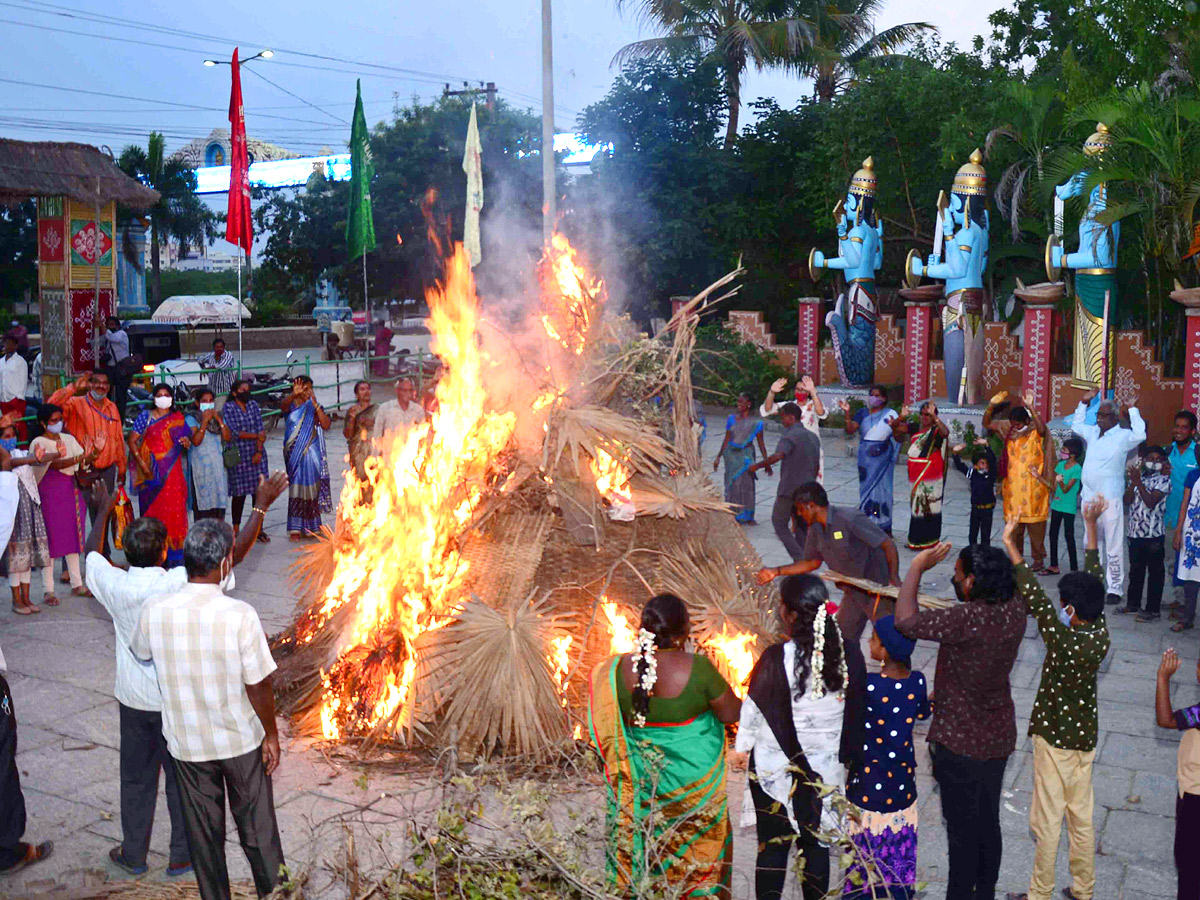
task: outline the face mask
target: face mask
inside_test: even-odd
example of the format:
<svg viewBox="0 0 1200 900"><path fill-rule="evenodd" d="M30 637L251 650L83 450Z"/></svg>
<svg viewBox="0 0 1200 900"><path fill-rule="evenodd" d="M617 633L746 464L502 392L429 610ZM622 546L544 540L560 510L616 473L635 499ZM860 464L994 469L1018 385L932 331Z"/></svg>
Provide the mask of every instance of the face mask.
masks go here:
<svg viewBox="0 0 1200 900"><path fill-rule="evenodd" d="M199 404L199 408L201 412L207 411L214 410L216 406L215 402L203 402Z"/></svg>
<svg viewBox="0 0 1200 900"><path fill-rule="evenodd" d="M1074 610L1073 607L1069 605L1058 609L1057 615L1058 619L1064 626L1068 628L1072 627L1072 618L1074 614Z"/></svg>
<svg viewBox="0 0 1200 900"><path fill-rule="evenodd" d="M106 398L107 395L105 391L97 390L92 390L88 393L93 400L98 402Z"/></svg>
<svg viewBox="0 0 1200 900"><path fill-rule="evenodd" d="M250 397L250 391L239 391L236 395L237 399L241 402L245 403L249 401Z"/></svg>
<svg viewBox="0 0 1200 900"><path fill-rule="evenodd" d="M1157 472L1161 471L1162 467L1162 463L1155 462L1153 463L1145 463L1144 466L1145 469L1150 472Z"/></svg>
<svg viewBox="0 0 1200 900"><path fill-rule="evenodd" d="M64 425L62 421L53 423L46 425L46 431L52 434L58 434L62 432Z"/></svg>
<svg viewBox="0 0 1200 900"><path fill-rule="evenodd" d="M11 453L17 448L18 439L15 437L10 438L0 438L0 447Z"/></svg>
<svg viewBox="0 0 1200 900"><path fill-rule="evenodd" d="M154 405L159 409L165 410L171 407L173 402L173 398L169 396L154 396Z"/></svg>
<svg viewBox="0 0 1200 900"><path fill-rule="evenodd" d="M1070 454L1065 451L1060 451L1058 455L1059 459L1065 461L1070 458Z"/></svg>
<svg viewBox="0 0 1200 900"><path fill-rule="evenodd" d="M109 325L111 326L108 326L108 331L114 333L119 330L118 327L113 326Z"/></svg>
<svg viewBox="0 0 1200 900"><path fill-rule="evenodd" d="M959 580L952 578L951 582L955 592L956 598L961 602L966 602L967 598L961 582Z"/></svg>
<svg viewBox="0 0 1200 900"><path fill-rule="evenodd" d="M220 589L224 592L233 589L236 584L232 565L231 563L228 573L223 576L219 584ZM224 568L224 561L222 564L222 568Z"/></svg>
<svg viewBox="0 0 1200 900"><path fill-rule="evenodd" d="M884 405L884 398L873 395L867 397L867 406L872 409L878 409Z"/></svg>

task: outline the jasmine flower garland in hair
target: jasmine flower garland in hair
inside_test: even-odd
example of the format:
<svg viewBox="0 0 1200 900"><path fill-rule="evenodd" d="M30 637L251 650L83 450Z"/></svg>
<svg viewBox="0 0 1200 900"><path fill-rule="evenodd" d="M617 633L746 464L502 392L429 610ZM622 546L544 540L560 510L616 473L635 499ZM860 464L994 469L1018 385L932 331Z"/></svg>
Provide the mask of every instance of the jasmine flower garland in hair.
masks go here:
<svg viewBox="0 0 1200 900"><path fill-rule="evenodd" d="M655 636L643 627L639 632L638 641L640 656L644 663L643 669L638 684L646 693L647 697L649 697L657 681L657 662L655 650ZM646 716L640 712L635 714L634 721L635 727L644 727L646 723Z"/></svg>

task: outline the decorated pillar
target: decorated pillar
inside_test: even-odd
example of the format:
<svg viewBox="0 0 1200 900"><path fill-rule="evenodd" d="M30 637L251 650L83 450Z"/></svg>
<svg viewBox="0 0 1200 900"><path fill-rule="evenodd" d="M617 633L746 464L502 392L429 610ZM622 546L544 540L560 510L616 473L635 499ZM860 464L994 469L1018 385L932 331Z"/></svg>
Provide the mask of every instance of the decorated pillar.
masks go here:
<svg viewBox="0 0 1200 900"><path fill-rule="evenodd" d="M1187 289L1180 287L1171 293L1171 298L1185 307L1186 320L1186 349L1184 369L1184 392L1183 407L1194 412L1200 410L1200 288Z"/></svg>
<svg viewBox="0 0 1200 900"><path fill-rule="evenodd" d="M151 312L147 302L146 281L146 253L148 242L146 224L136 219L121 227L118 234L117 271L117 317L123 320L150 318Z"/></svg>
<svg viewBox="0 0 1200 900"><path fill-rule="evenodd" d="M906 359L904 393L904 400L907 405L931 397L930 373L930 361L933 313L937 305L936 301L906 301Z"/></svg>
<svg viewBox="0 0 1200 900"><path fill-rule="evenodd" d="M1052 336L1052 318L1057 301L1026 299L1018 290L1017 295L1024 303L1024 342L1022 364L1022 393L1032 393L1034 407L1044 422L1051 418L1050 403L1050 379Z"/></svg>
<svg viewBox="0 0 1200 900"><path fill-rule="evenodd" d="M798 331L796 369L797 376L809 374L816 382L820 382L820 366L819 343L821 297L805 297L798 300Z"/></svg>

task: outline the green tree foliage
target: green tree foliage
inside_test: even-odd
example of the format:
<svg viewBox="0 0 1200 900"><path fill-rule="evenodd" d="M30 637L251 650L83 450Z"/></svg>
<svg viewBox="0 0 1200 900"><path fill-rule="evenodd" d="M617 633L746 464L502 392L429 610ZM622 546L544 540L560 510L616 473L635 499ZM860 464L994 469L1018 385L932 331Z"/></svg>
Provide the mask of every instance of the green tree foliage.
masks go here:
<svg viewBox="0 0 1200 900"><path fill-rule="evenodd" d="M461 241L466 197L462 163L470 101L444 97L431 105L415 102L395 109L392 122L376 124L370 137L376 176L372 184L373 214L380 249L367 255L371 297L419 297L442 274L438 258L428 239L424 203L443 244L448 238ZM363 306L361 261L348 262L345 232L349 186L314 174L305 190L293 196L278 191L254 212L257 231L271 231L255 281L256 289L297 299L309 293L322 274L335 280L356 306ZM493 110L478 107L478 121L483 149L485 203L482 214L483 261L475 272L483 284L507 268L509 254L534 253L540 242L540 161L535 154L540 148L540 119L498 100Z"/></svg>
<svg viewBox="0 0 1200 900"><path fill-rule="evenodd" d="M12 206L0 206L0 303L9 307L15 300L23 300L27 289L35 298L37 289L36 272L37 249L38 243L36 206L32 200Z"/></svg>
<svg viewBox="0 0 1200 900"><path fill-rule="evenodd" d="M183 249L216 238L216 217L196 194L196 174L181 159L164 157L164 136L152 130L146 148L130 144L122 152L117 164L125 173L151 186L160 193L160 201L150 210L151 232L151 306L157 306L162 299L160 260L160 236L173 237ZM122 210L122 219L130 215Z"/></svg>

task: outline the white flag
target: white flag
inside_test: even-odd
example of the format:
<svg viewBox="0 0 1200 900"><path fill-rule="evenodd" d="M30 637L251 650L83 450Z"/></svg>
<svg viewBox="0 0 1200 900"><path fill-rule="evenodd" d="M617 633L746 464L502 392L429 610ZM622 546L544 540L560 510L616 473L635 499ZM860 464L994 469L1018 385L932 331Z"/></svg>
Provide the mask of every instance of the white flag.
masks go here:
<svg viewBox="0 0 1200 900"><path fill-rule="evenodd" d="M476 108L474 103L471 108L462 167L467 176L465 217L464 226L464 247L469 256L472 268L478 265L482 256L480 224L480 216L483 205L483 180L481 156L482 149L477 124Z"/></svg>

